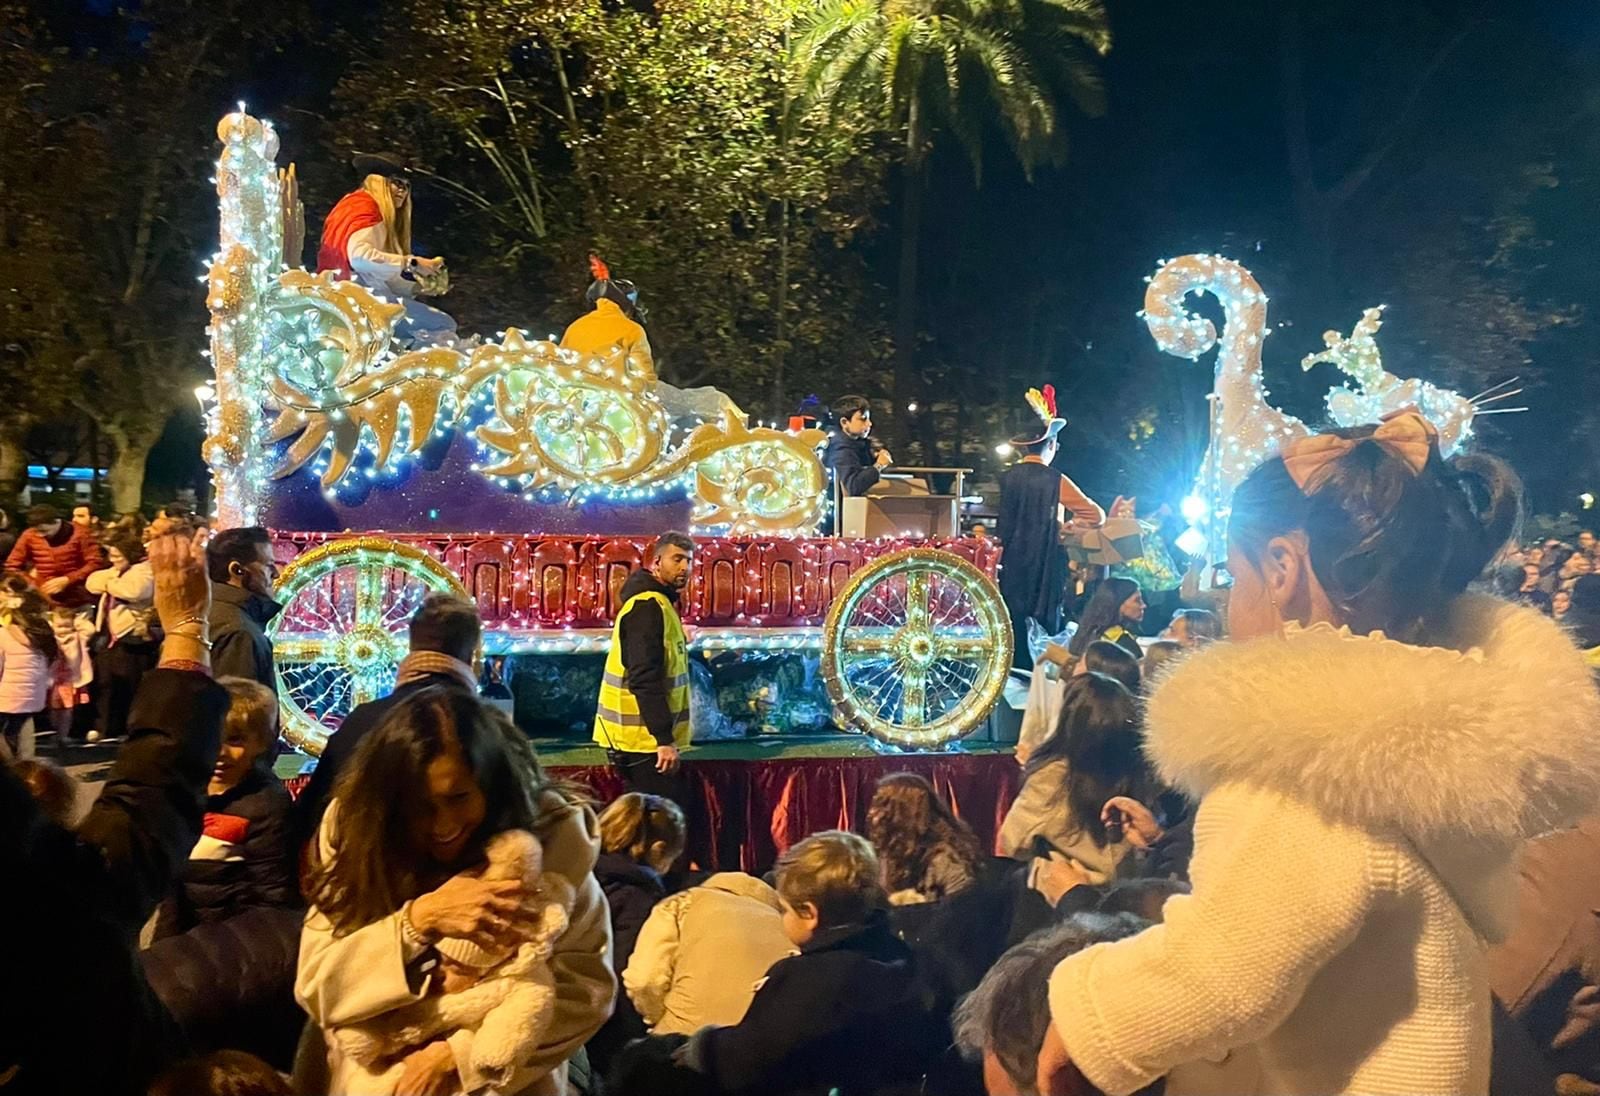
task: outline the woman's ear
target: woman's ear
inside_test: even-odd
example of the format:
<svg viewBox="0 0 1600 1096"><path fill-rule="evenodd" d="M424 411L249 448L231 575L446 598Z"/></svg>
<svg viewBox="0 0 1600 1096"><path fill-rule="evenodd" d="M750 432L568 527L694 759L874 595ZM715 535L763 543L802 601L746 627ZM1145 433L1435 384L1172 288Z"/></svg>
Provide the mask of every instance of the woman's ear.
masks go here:
<svg viewBox="0 0 1600 1096"><path fill-rule="evenodd" d="M1281 622L1293 621L1305 626L1324 621L1336 623L1330 602L1312 567L1309 554L1309 541L1303 532L1297 531L1271 539L1261 558L1261 571L1269 598Z"/></svg>

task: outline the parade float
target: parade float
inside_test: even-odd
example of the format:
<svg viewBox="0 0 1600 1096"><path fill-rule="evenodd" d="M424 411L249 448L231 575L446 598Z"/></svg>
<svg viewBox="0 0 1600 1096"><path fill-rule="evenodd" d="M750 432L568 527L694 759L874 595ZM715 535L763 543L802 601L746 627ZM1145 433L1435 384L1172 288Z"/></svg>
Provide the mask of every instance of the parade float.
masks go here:
<svg viewBox="0 0 1600 1096"><path fill-rule="evenodd" d="M293 168L279 170L275 129L240 109L219 123L220 248L206 277L212 383L202 390L219 527L262 525L272 531L281 568L273 633L285 740L312 758L352 706L387 693L406 648L407 620L430 591L450 591L475 601L484 622L484 656L511 660L516 711L548 757L611 792L601 753L585 744L620 587L661 531L690 529L699 544L682 614L697 661L694 714L698 761L709 814L785 815L796 838L818 823L797 799L813 783L824 825L837 825L842 782L867 793L880 771L916 766L968 799L968 813L1003 813L1016 768L1003 754L950 750L987 723L1012 663L1010 622L993 581L999 548L982 539L849 539L816 535L831 494L817 451L822 432L753 425L728 404L709 422L670 416L652 381L622 349L585 355L513 328L488 341L408 348L393 337L404 306L357 282L299 268L304 232ZM748 866L788 843L774 823L735 854ZM709 864L732 862L735 852L710 850Z"/></svg>
<svg viewBox="0 0 1600 1096"><path fill-rule="evenodd" d="M680 609L695 657L692 770L705 809L694 855L703 867L764 867L791 841L818 828L858 823L877 777L894 770L922 771L984 836L995 832L1019 777L1008 748L988 734L1012 664L1012 625L994 582L1000 547L982 538L821 536L831 490L817 453L821 432L753 424L723 396L692 418L626 345L581 352L512 328L490 340L416 346L395 338L409 306L335 272L299 269L305 234L293 167L278 169L276 131L240 109L219 123L220 248L205 277L213 384L202 387L219 526L266 525L283 565L273 630L285 740L313 759L350 708L391 688L411 615L430 591L449 591L475 601L485 625L484 656L512 662L514 713L555 768L612 795L620 787L587 737L620 587L661 532L688 529L698 539L693 578ZM1149 281L1141 314L1161 350L1195 361L1215 350L1209 443L1184 510L1191 525L1176 543L1191 556L1222 561L1232 491L1250 470L1310 427L1271 404L1262 379L1267 297L1246 268L1222 256L1199 254L1163 262ZM1301 365L1331 364L1354 383L1327 393L1327 418L1348 427L1413 407L1434 423L1446 457L1467 441L1475 416L1523 409L1492 406L1518 393L1510 380L1472 398L1385 370L1375 341L1383 310L1372 308L1347 337L1331 330ZM1202 294L1221 304L1222 328L1187 305Z"/></svg>

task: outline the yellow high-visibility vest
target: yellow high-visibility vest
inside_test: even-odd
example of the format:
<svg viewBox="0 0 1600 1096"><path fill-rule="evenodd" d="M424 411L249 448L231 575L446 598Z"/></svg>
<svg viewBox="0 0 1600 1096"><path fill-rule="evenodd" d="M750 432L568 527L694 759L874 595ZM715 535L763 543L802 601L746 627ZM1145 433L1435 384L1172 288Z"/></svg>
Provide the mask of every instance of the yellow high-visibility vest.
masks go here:
<svg viewBox="0 0 1600 1096"><path fill-rule="evenodd" d="M686 636L674 606L662 593L647 590L630 598L618 612L600 689L592 740L606 748L633 753L653 753L659 745L644 724L635 695L628 688L622 656L621 627L628 613L643 600L654 599L661 607L669 708L673 721L672 729L674 744L682 749L690 743L690 692Z"/></svg>

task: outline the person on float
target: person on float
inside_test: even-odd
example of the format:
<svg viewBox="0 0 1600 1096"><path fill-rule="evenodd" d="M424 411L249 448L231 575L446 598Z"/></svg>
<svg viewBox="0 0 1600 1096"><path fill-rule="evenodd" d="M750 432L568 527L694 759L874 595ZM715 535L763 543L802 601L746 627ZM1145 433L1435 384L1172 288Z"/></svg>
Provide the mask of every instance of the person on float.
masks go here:
<svg viewBox="0 0 1600 1096"><path fill-rule="evenodd" d="M688 813L687 783L681 769L680 751L690 743L690 688L686 638L676 605L690 578L695 542L685 534L670 531L657 538L648 567L634 571L624 584L600 691L592 737L603 748L629 790L668 798Z"/></svg>
<svg viewBox="0 0 1600 1096"><path fill-rule="evenodd" d="M1057 416L1054 386L1046 385L1043 390L1028 389L1027 402L1042 422L1042 429L1013 436L1010 444L1023 458L1001 475L998 535L1003 548L998 585L1012 620L1015 640L1014 665L1025 670L1034 668L1028 644L1027 622L1032 617L1052 636L1060 631L1064 588L1067 580L1067 554L1061 540L1063 507L1071 514L1073 523L1080 527L1098 527L1106 520L1106 511L1064 474L1051 467L1058 451L1058 435L1067 423Z"/></svg>
<svg viewBox="0 0 1600 1096"><path fill-rule="evenodd" d="M558 345L586 356L605 356L620 349L628 372L640 378L656 394L673 423L684 430L704 422L715 422L727 412L743 423L747 416L731 399L713 386L684 389L660 381L644 324L648 315L639 302L639 290L631 280L612 277L608 264L597 255L590 254L589 265L593 279L585 294L591 310L570 323Z"/></svg>
<svg viewBox="0 0 1600 1096"><path fill-rule="evenodd" d="M399 300L406 312L395 328L396 339L412 346L452 346L457 340L457 324L451 316L418 300L419 280L430 281L443 275L443 258L426 258L412 254L412 170L404 160L388 154L357 154L353 159L354 168L365 175L360 187L338 200L325 221L317 257L317 272L334 271L340 280L352 280L381 295Z"/></svg>
<svg viewBox="0 0 1600 1096"><path fill-rule="evenodd" d="M1261 1092L1334 1094L1486 1093L1490 1091L1491 999L1486 949L1509 934L1516 911L1517 857L1528 837L1578 823L1600 797L1600 702L1584 658L1558 626L1533 610L1465 592L1516 531L1521 487L1505 465L1480 456L1443 460L1432 424L1409 411L1381 424L1294 440L1244 479L1231 499L1229 641L1195 651L1163 678L1147 702L1145 750L1164 781L1200 803L1194 826L1193 894L1168 900L1163 924L1128 939L1087 949L1061 962L1048 981L1051 1021L1038 1060L1037 1089L1050 1095L1093 1088L1113 1096L1137 1091L1178 1064L1252 1051L1263 1067Z"/></svg>
<svg viewBox="0 0 1600 1096"><path fill-rule="evenodd" d="M864 396L843 395L832 404L831 411L835 427L829 431L822 461L834 478L842 497L858 497L866 495L881 477L881 471L893 464L893 458L887 448L875 442L870 436L872 427L870 403Z"/></svg>

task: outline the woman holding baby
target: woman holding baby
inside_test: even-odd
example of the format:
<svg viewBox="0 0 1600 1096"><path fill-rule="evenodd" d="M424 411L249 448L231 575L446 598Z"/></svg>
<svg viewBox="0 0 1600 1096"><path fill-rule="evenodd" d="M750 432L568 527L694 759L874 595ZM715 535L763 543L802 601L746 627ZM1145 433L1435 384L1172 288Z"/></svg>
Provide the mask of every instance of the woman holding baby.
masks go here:
<svg viewBox="0 0 1600 1096"><path fill-rule="evenodd" d="M503 715L461 689L425 688L403 700L365 740L341 778L320 832L306 887L311 904L301 939L296 997L314 1020L295 1065L300 1091L437 1096L463 1092L526 1096L566 1093L566 1060L599 1028L611 1009L616 984L609 968L610 930L605 897L591 874L599 844L593 811L542 772L530 744Z"/></svg>

